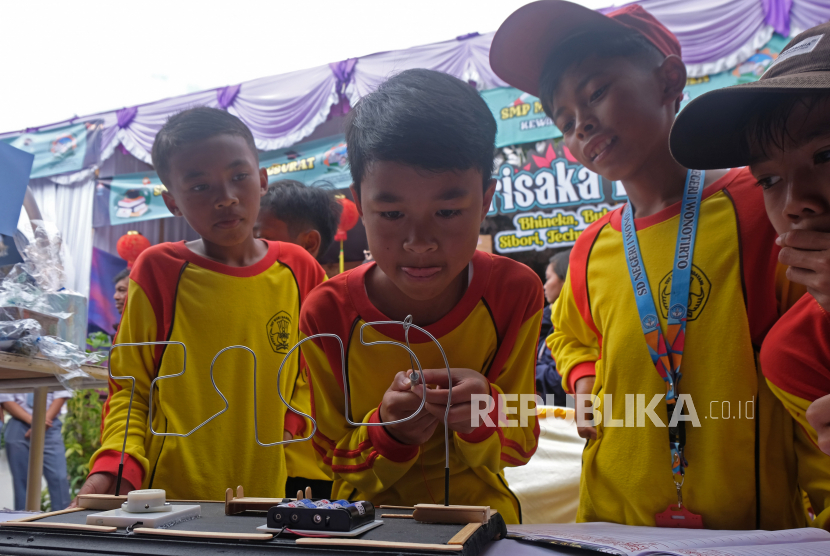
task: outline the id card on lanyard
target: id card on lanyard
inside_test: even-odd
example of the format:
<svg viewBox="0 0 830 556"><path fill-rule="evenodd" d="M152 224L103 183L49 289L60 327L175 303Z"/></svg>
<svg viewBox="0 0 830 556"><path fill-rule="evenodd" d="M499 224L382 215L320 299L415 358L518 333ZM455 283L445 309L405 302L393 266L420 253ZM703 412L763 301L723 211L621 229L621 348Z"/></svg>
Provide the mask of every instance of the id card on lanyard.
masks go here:
<svg viewBox="0 0 830 556"><path fill-rule="evenodd" d="M678 421L673 428L671 424L677 403L679 382L681 378L681 364L684 348L693 255L705 173L698 170L689 170L685 182L671 282L671 290L666 334L663 333L637 238L631 202L625 206L622 216L622 232L626 259L642 329L652 362L658 374L666 384L666 401L669 424L669 442L672 477L676 487L678 499L677 508L670 505L665 511L654 515L658 526L667 527L703 528L701 516L693 514L683 507L682 491L687 463L684 455L685 441L685 421Z"/></svg>

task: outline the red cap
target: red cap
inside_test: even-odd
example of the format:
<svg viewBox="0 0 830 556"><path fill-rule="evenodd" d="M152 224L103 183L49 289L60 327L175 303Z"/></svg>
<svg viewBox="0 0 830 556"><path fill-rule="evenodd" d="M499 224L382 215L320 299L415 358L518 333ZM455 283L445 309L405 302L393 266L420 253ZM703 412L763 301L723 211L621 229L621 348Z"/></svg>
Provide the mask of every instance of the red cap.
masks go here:
<svg viewBox="0 0 830 556"><path fill-rule="evenodd" d="M574 3L561 0L540 0L519 8L504 21L494 36L490 50L490 65L498 76L512 86L534 95L539 96L538 86L543 67L551 52L571 37L587 32L595 33L599 36L608 32L617 32L621 29L630 29L642 35L666 56L681 55L681 46L675 35L671 32L647 11L637 4L632 4L605 15Z"/></svg>

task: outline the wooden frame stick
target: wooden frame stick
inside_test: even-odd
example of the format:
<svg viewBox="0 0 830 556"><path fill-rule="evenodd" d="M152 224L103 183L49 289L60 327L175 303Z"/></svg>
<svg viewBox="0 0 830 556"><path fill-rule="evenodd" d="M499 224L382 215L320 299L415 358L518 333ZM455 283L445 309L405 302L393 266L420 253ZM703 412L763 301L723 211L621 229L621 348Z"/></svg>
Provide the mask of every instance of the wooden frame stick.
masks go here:
<svg viewBox="0 0 830 556"><path fill-rule="evenodd" d="M53 522L19 522L9 521L0 523L0 527L15 527L38 528L64 529L110 533L114 532L118 529L113 526L103 526L80 524Z"/></svg>
<svg viewBox="0 0 830 556"><path fill-rule="evenodd" d="M462 545L483 525L480 523L469 523L455 535L449 540L447 544L452 545Z"/></svg>
<svg viewBox="0 0 830 556"><path fill-rule="evenodd" d="M240 533L218 532L198 531L161 529L138 527L133 530L134 533L139 534L165 536L217 539L252 540L269 540L273 538L273 534L261 533Z"/></svg>
<svg viewBox="0 0 830 556"><path fill-rule="evenodd" d="M34 514L33 515L4 522L7 523L15 523L30 522L42 519L47 517L64 514L71 513L83 510L85 508L78 507L51 512Z"/></svg>
<svg viewBox="0 0 830 556"><path fill-rule="evenodd" d="M371 540L340 538L317 538L303 537L296 540L296 545L309 546L342 546L356 549L367 548L383 548L397 550L410 550L427 551L425 550L448 552L458 552L463 551L463 546L459 545L427 544L408 542L402 542Z"/></svg>

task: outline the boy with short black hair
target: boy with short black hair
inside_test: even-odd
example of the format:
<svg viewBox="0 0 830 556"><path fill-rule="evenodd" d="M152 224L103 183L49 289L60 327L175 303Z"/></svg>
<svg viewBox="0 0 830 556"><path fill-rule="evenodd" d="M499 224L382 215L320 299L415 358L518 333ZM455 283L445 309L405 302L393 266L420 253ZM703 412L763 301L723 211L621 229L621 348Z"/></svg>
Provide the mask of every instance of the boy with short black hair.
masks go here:
<svg viewBox="0 0 830 556"><path fill-rule="evenodd" d="M271 241L285 241L299 245L308 251L313 257L318 258L323 255L331 244L337 229L342 208L335 198L331 188L320 186L307 186L297 180L279 180L270 185L266 194L261 201L261 208L254 231L255 236Z"/></svg>
<svg viewBox="0 0 830 556"><path fill-rule="evenodd" d="M403 71L360 100L348 116L346 135L355 201L363 220L374 261L337 276L314 290L302 310L301 331L304 337L320 333L336 334L343 340L346 354L347 384L342 383L340 345L329 337L303 343L303 352L310 370L313 406L319 429L313 440L321 467L334 481L333 498L370 499L377 504L409 505L444 502L444 412L450 386L453 405L449 415L450 503L496 507L508 523L520 522L519 502L506 486L503 468L525 464L536 449L539 429L535 415L509 426L499 422L497 407L505 404L516 412L518 394L534 394L534 356L543 305L541 282L532 270L518 262L476 250L480 225L488 210L496 183L491 177L496 125L485 102L471 86L446 74L422 69ZM419 409L423 386L411 386L410 369L417 368L404 348L362 343L378 341L408 342L424 370L425 382L438 388L426 390L426 408L413 419L389 426L348 426L344 416L347 395L353 421L377 424L405 419ZM452 368L453 384L449 385L441 353L423 333L397 324L362 326L375 321L402 321L408 317L438 339ZM471 419L475 396L497 398L491 412L481 422Z"/></svg>
<svg viewBox="0 0 830 556"><path fill-rule="evenodd" d="M541 98L545 110L562 132L564 144L582 165L610 180L622 180L629 202L586 229L573 247L568 277L553 311L554 332L547 341L568 392L595 395L597 426L580 426L580 434L589 439L584 455L577 521L602 521L651 526L675 526L681 520L716 529L779 529L806 525L800 490L802 455L792 448L795 436L785 411L762 381L754 356L778 315L775 295L776 235L763 214L763 198L749 172L738 170L701 172L687 169L672 158L667 142L687 79L676 37L636 3L606 15L565 1L544 0L521 7L505 21L494 37L490 53L492 69L509 83ZM825 483L812 480L808 486L817 499L824 499ZM736 419L721 418L720 407L729 407Z"/></svg>
<svg viewBox="0 0 830 556"><path fill-rule="evenodd" d="M804 295L775 325L766 337L761 353L761 365L770 387L796 421L795 434L801 444L810 447L811 441L830 454L830 124L830 22L802 32L787 45L759 81L710 92L693 101L677 119L671 134L672 153L680 162L704 168L720 165L739 166L746 165L762 189L768 216L779 236L778 243L783 247L778 260L789 265L787 277L806 286L810 295ZM803 448L798 457L820 469L830 469L830 458L815 456L814 450ZM828 501L812 499L813 507L827 507Z"/></svg>
<svg viewBox="0 0 830 556"><path fill-rule="evenodd" d="M241 349L226 352L212 365L213 357L226 346L245 345L257 355L258 439L267 443L284 439L283 432L303 422L280 403L264 403L275 398L274 380L287 351L298 341L299 308L309 291L323 280L323 269L306 251L294 245L255 239L252 232L267 183L266 171L258 166L258 155L251 132L239 119L221 110L201 107L183 111L171 117L156 137L153 148L153 163L167 190L163 195L166 205L175 216L183 216L202 239L191 242L163 243L143 251L131 270L128 300L115 343L170 341L184 343L188 354L178 345L114 348L110 366L114 376L135 376L135 395L132 403L121 493L140 488L163 488L172 499L222 499L227 486L242 484L251 496L283 497L286 475L283 449L258 447L254 439L254 422L251 410L254 392L254 369L251 354ZM130 399L129 381L110 381L110 394L104 408L101 448L91 457L91 474L79 493L114 493ZM229 402L224 414L187 438L152 436L149 428L169 434L187 434L224 407L212 383ZM290 400L298 369L299 353L288 362L282 374L282 390ZM151 380L183 372L182 376L158 382L151 392ZM147 409L153 395L153 423Z"/></svg>

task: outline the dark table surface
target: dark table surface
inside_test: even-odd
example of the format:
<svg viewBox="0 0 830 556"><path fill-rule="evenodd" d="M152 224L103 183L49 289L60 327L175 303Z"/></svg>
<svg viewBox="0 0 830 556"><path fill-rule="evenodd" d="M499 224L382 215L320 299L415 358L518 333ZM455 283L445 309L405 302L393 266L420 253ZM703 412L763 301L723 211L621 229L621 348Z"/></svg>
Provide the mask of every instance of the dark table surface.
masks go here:
<svg viewBox="0 0 830 556"><path fill-rule="evenodd" d="M440 553L427 550L373 549L361 548L357 550L343 547L320 547L296 545L293 536L279 537L266 541L252 541L153 536L129 533L120 527L115 533L103 533L53 529L19 528L5 526L0 529L0 554L52 555L69 553L179 555L186 556L219 553L226 555L289 553L307 556L323 555L380 554L434 555ZM440 524L423 524L410 519L385 519L383 525L360 535L360 539L437 544L445 544L464 526ZM223 503L201 503L202 517L172 526L171 530L204 531L238 533L263 533L255 529L266 522L264 515L225 516ZM465 544L463 552L442 553L475 556L486 551L488 556L501 553L510 554L517 548L515 541L489 541L504 527L500 516L495 516ZM82 510L76 512L47 517L42 521L64 523L85 524L87 515L99 512L96 510ZM405 510L381 509L377 513L412 513ZM501 542L505 543L506 552L499 549ZM546 549L545 554L556 554Z"/></svg>

